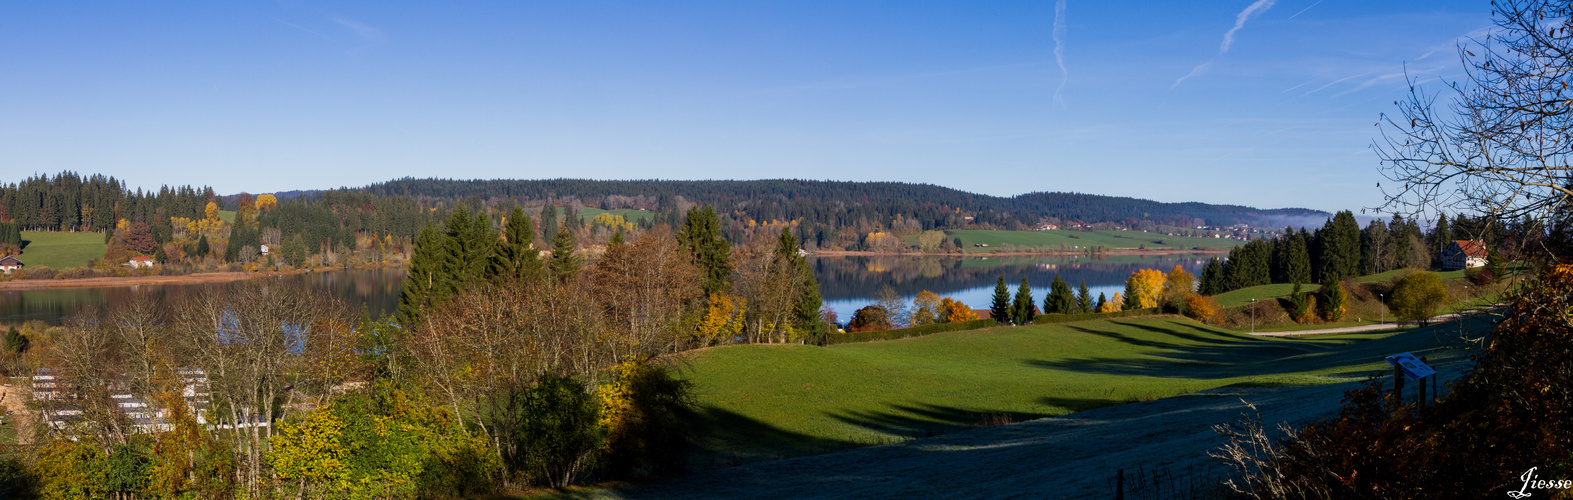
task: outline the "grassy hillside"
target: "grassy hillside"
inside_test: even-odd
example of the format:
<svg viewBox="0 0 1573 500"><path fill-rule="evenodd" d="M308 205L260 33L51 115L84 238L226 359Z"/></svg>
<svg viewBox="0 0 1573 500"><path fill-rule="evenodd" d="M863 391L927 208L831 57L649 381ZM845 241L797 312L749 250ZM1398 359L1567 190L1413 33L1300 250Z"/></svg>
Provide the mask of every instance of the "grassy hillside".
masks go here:
<svg viewBox="0 0 1573 500"><path fill-rule="evenodd" d="M1386 367L1383 356L1406 350L1435 359L1460 353L1438 349L1428 328L1404 333L1356 334L1287 339L1252 337L1179 319L1157 318L998 328L937 334L902 340L818 347L797 345L745 345L714 348L691 354L686 366L702 407L702 445L708 453L698 466L816 453L860 445L887 442L968 427L1007 416L1014 421L1056 415L1138 400L1166 397L1229 384L1306 384L1349 380Z"/></svg>
<svg viewBox="0 0 1573 500"><path fill-rule="evenodd" d="M1228 249L1244 242L1239 240L1207 238L1175 237L1139 231L1067 231L1061 230L1039 231L969 230L946 231L950 237L961 237L966 252L976 253L987 252L999 249L999 245L1008 244L1020 247L1048 246L1058 248L1062 246L1089 247L1103 246L1113 250L1138 248L1144 244L1149 249L1182 250L1200 248ZM988 248L973 247L974 244L988 244Z"/></svg>
<svg viewBox="0 0 1573 500"><path fill-rule="evenodd" d="M1293 293L1294 284L1271 284L1235 290L1214 296L1222 307L1234 307L1249 304L1253 298L1260 300L1279 297L1286 297ZM1305 284L1301 286L1303 292L1314 292L1322 287L1318 284Z"/></svg>
<svg viewBox="0 0 1573 500"><path fill-rule="evenodd" d="M57 270L66 268L87 266L90 260L102 258L107 247L102 233L88 232L83 233L22 231L22 238L24 242L23 253L19 258L28 266L46 266Z"/></svg>
<svg viewBox="0 0 1573 500"><path fill-rule="evenodd" d="M581 216L587 223L600 214L609 212L615 215L619 215L629 222L637 222L644 219L649 219L653 217L653 212L645 210L629 209L623 209L605 210L594 208L583 208L581 211Z"/></svg>

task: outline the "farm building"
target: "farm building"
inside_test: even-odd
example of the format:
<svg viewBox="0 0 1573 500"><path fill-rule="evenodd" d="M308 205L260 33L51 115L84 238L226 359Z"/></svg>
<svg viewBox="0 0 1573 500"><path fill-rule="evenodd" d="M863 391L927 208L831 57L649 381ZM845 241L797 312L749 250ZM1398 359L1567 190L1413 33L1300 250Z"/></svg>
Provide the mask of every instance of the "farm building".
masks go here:
<svg viewBox="0 0 1573 500"><path fill-rule="evenodd" d="M138 256L129 260L127 265L132 268L151 267L156 263L151 257L145 256Z"/></svg>
<svg viewBox="0 0 1573 500"><path fill-rule="evenodd" d="M14 256L7 256L0 259L0 272L4 272L5 274L9 274L14 270L24 268L24 263Z"/></svg>
<svg viewBox="0 0 1573 500"><path fill-rule="evenodd" d="M1456 270L1486 266L1488 256L1488 252L1484 243L1480 241L1455 240L1442 250L1441 257L1441 266L1443 270Z"/></svg>

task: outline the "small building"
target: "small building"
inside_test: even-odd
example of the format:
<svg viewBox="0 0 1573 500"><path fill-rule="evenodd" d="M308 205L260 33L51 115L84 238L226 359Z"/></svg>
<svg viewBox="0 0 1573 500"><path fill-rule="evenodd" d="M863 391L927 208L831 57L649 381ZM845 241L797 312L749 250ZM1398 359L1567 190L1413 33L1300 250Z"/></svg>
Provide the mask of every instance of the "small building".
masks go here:
<svg viewBox="0 0 1573 500"><path fill-rule="evenodd" d="M270 254L270 249L268 245L260 245L260 254L265 256Z"/></svg>
<svg viewBox="0 0 1573 500"><path fill-rule="evenodd" d="M137 256L130 259L127 265L132 268L153 267L156 263L152 257L144 256Z"/></svg>
<svg viewBox="0 0 1573 500"><path fill-rule="evenodd" d="M1486 266L1489 253L1484 243L1480 241L1454 240L1441 251L1441 266L1443 270L1455 270Z"/></svg>
<svg viewBox="0 0 1573 500"><path fill-rule="evenodd" d="M0 272L4 272L5 274L9 274L14 270L23 268L25 264L14 256L6 256L0 259Z"/></svg>

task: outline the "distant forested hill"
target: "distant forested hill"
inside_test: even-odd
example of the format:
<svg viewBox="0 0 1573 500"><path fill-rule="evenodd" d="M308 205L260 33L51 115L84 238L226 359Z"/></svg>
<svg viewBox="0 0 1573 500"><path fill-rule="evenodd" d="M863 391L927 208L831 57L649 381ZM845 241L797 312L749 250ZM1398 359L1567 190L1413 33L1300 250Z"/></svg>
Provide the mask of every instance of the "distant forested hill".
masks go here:
<svg viewBox="0 0 1573 500"><path fill-rule="evenodd" d="M739 213L758 220L806 219L811 222L839 227L853 225L860 218L887 222L898 215L917 219L924 229L960 227L969 223L1005 228L1018 224L1030 226L1049 216L1065 222L1137 224L1144 222L1177 226L1246 224L1275 227L1295 218L1324 219L1332 214L1308 209L1260 209L1242 206L1195 203L1165 203L1148 200L1073 193L1031 193L1007 198L971 193L935 185L892 182L851 182L794 180L716 181L606 181L567 179L533 180L462 180L405 178L370 185L361 190L380 196L408 195L421 200L464 199L504 199L579 204L607 209L632 208L661 211L676 205L678 200L716 205L718 211Z"/></svg>

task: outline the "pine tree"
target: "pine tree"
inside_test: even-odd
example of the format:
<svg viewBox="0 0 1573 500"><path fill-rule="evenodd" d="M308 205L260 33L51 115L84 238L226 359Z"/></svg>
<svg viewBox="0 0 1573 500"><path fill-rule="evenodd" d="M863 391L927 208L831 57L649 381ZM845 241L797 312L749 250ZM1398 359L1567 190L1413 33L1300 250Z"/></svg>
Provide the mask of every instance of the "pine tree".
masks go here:
<svg viewBox="0 0 1573 500"><path fill-rule="evenodd" d="M1198 293L1207 296L1215 295L1229 291L1223 287L1222 278L1222 265L1218 258L1212 257L1204 266L1199 279Z"/></svg>
<svg viewBox="0 0 1573 500"><path fill-rule="evenodd" d="M677 235L679 243L688 249L704 276L702 287L707 295L725 290L730 282L731 271L730 262L730 244L722 237L719 220L712 206L691 208Z"/></svg>
<svg viewBox="0 0 1573 500"><path fill-rule="evenodd" d="M1010 302L1011 298L1006 283L1002 274L998 279L992 299L991 308L991 317L1001 324L1008 323L1012 320L1011 315L1011 306Z"/></svg>
<svg viewBox="0 0 1573 500"><path fill-rule="evenodd" d="M555 207L551 205L544 205L540 217L539 222L542 232L541 237L541 241L546 242L555 242L555 238L558 226L558 219Z"/></svg>
<svg viewBox="0 0 1573 500"><path fill-rule="evenodd" d="M211 249L208 240L204 234L200 238L196 248L196 253L198 257L206 257L210 253Z"/></svg>
<svg viewBox="0 0 1573 500"><path fill-rule="evenodd" d="M788 227L783 229L775 253L775 257L788 265L792 271L791 275L799 280L800 292L794 303L793 319L794 327L807 339L816 344L823 344L827 332L825 324L820 318L820 310L822 306L822 298L817 281L805 258L799 252L797 240Z"/></svg>
<svg viewBox="0 0 1573 500"><path fill-rule="evenodd" d="M575 238L570 229L565 226L559 229L554 236L552 251L552 256L549 262L549 266L552 276L560 283L565 283L571 280L578 270L579 262L575 254L576 246Z"/></svg>
<svg viewBox="0 0 1573 500"><path fill-rule="evenodd" d="M626 243L622 228L618 228L611 238L608 244L608 249L620 247Z"/></svg>
<svg viewBox="0 0 1573 500"><path fill-rule="evenodd" d="M446 280L451 276L443 272L442 266L447 257L442 235L434 226L428 224L416 237L408 266L408 270L401 289L399 308L399 323L408 329L414 327L422 317L425 309L435 303L446 298L449 287Z"/></svg>
<svg viewBox="0 0 1573 500"><path fill-rule="evenodd" d="M1093 304L1089 289L1084 278L1083 279L1078 290L1078 308L1080 313L1089 313L1093 311Z"/></svg>
<svg viewBox="0 0 1573 500"><path fill-rule="evenodd" d="M532 224L521 208L515 206L506 220L502 240L498 242L496 250L490 260L487 275L493 279L518 280L529 280L538 277L541 271L541 263L538 251L533 247L534 229Z"/></svg>
<svg viewBox="0 0 1573 500"><path fill-rule="evenodd" d="M1060 276L1056 275L1054 281L1052 282L1049 294L1045 297L1044 310L1044 314L1071 314L1076 307L1076 300L1069 284L1063 280Z"/></svg>
<svg viewBox="0 0 1573 500"><path fill-rule="evenodd" d="M1104 293L1100 292L1098 299L1093 310L1095 312L1099 312L1103 310L1108 302L1106 297Z"/></svg>
<svg viewBox="0 0 1573 500"><path fill-rule="evenodd" d="M1024 278L1019 286L1011 306L1011 312L1012 320L1015 324L1022 325L1030 324L1034 318L1034 312L1035 302L1027 279Z"/></svg>
<svg viewBox="0 0 1573 500"><path fill-rule="evenodd" d="M1452 239L1451 229L1446 214L1439 214L1436 226L1433 230L1431 237L1432 244L1431 255L1433 262L1440 263L1442 251L1451 243Z"/></svg>
<svg viewBox="0 0 1573 500"><path fill-rule="evenodd" d="M11 326L8 330L5 336L5 350L17 355L23 354L28 348L30 344L29 339L18 330L15 326Z"/></svg>
<svg viewBox="0 0 1573 500"><path fill-rule="evenodd" d="M156 262L163 263L167 262L168 258L163 245L159 244L156 248L153 257Z"/></svg>
<svg viewBox="0 0 1573 500"><path fill-rule="evenodd" d="M1284 282L1306 282L1310 280L1312 272L1309 247L1308 248L1309 238L1303 230L1290 239L1286 253L1285 276Z"/></svg>
<svg viewBox="0 0 1573 500"><path fill-rule="evenodd" d="M1133 280L1128 279L1125 284L1125 289L1123 293L1123 299L1122 310L1133 310L1140 309L1140 301L1138 297L1138 291Z"/></svg>

